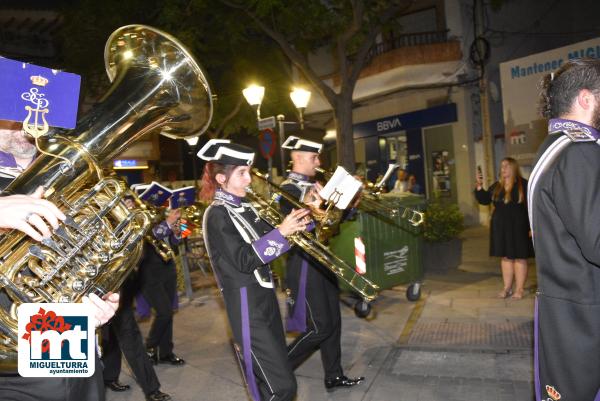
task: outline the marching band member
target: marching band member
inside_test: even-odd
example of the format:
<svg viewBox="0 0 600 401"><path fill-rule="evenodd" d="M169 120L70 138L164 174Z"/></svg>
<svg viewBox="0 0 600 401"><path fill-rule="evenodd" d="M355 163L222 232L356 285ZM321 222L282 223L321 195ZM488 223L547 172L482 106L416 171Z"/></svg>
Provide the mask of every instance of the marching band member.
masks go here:
<svg viewBox="0 0 600 401"><path fill-rule="evenodd" d="M538 157L529 179L528 204L536 257L538 282L534 326L535 333L534 356L536 400L567 400L590 401L600 399L600 372L598 361L600 346L600 233L600 135L600 59L573 59L554 72L546 75L542 81L541 102L542 115L549 119L548 135L538 151Z"/></svg>
<svg viewBox="0 0 600 401"><path fill-rule="evenodd" d="M105 399L104 394L101 364L97 356L95 373L89 378L73 377L20 377L16 371L12 374L0 375L0 400L5 401L73 401L78 400L101 401ZM0 197L0 229L18 229L38 241L51 236L50 226L57 229L59 220L65 220L65 215L52 203L43 199L43 189L41 186L33 195L13 195ZM35 145L30 142L29 135L23 131L21 122L0 120L0 190L3 189L22 173L34 160L37 152ZM83 298L94 312L97 321L100 325L106 323L114 315L119 303L119 294L110 293L101 298L93 294ZM4 291L0 291L0 307L9 310L12 302Z"/></svg>
<svg viewBox="0 0 600 401"><path fill-rule="evenodd" d="M171 397L167 394L160 391L160 384L151 360L147 356L143 338L138 324L135 319L133 308L134 298L139 288L138 277L138 272L134 269L127 277L121 287L119 308L111 322L103 327L102 343L103 351L102 359L104 366L103 374L105 386L112 391L119 392L128 390L130 386L119 382L119 377L121 370L122 355L124 356L136 381L143 391L147 401L170 401ZM123 200L128 209L133 209L137 207L133 196L126 195Z"/></svg>
<svg viewBox="0 0 600 401"><path fill-rule="evenodd" d="M177 286L177 273L175 263L172 258L166 261L161 257L154 247L146 243L144 247L144 253L139 267L140 291L144 298L156 313L146 340L146 346L147 354L154 363L165 363L182 366L186 362L173 352L173 304L176 296ZM152 234L157 241L165 241L168 246L176 246L181 240L180 227L178 221L182 212L178 209L171 209L166 218L152 228Z"/></svg>
<svg viewBox="0 0 600 401"><path fill-rule="evenodd" d="M344 375L341 363L341 316L339 300L339 288L337 278L334 274L300 249L294 249L288 258L286 276L286 287L291 290L290 313L288 320L288 330L302 333L288 346L288 356L294 369L304 362L316 349L320 348L325 377L324 381L327 392L342 387L351 387L363 381L365 377L349 378ZM320 164L319 155L322 149L322 144L290 136L281 147L291 150L292 170L280 187L302 203L318 207L322 201L316 192L322 188L319 184L312 181ZM282 199L281 204L282 212L286 213L292 207Z"/></svg>
<svg viewBox="0 0 600 401"><path fill-rule="evenodd" d="M287 357L285 338L278 302L275 293L271 271L268 263L289 250L290 245L285 237L306 228L308 210L293 210L278 227L273 228L261 219L253 206L245 201L246 188L251 182L250 170L254 157L253 149L224 140L211 139L197 154L200 158L207 161L204 171L201 198L205 200L214 199L204 215L203 228L205 243L218 283L224 298L228 316L235 342L239 345L249 391L254 400L292 400L296 393L296 381Z"/></svg>

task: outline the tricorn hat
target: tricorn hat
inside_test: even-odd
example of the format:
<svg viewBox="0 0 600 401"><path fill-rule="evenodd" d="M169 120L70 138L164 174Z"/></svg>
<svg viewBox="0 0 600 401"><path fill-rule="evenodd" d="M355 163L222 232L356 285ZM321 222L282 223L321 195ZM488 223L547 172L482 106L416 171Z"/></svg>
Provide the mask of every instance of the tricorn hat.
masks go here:
<svg viewBox="0 0 600 401"><path fill-rule="evenodd" d="M255 152L250 148L246 146L232 143L228 140L220 139L211 139L202 147L198 153L198 157L206 161L211 161L223 164L243 166L252 164L254 160Z"/></svg>
<svg viewBox="0 0 600 401"><path fill-rule="evenodd" d="M282 148L294 151L303 151L316 153L320 153L322 149L322 144L304 139L294 136L289 136L283 144L282 143Z"/></svg>

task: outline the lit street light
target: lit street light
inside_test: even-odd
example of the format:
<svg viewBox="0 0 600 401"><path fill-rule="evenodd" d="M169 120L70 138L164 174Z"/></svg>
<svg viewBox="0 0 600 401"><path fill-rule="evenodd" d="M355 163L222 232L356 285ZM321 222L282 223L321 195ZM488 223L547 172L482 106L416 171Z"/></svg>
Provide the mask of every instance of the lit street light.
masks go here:
<svg viewBox="0 0 600 401"><path fill-rule="evenodd" d="M290 97L295 106L299 111L301 129L304 129L304 122L303 115L304 111L307 106L311 96L311 92L307 90L300 88L294 88L292 92L290 93Z"/></svg>
<svg viewBox="0 0 600 401"><path fill-rule="evenodd" d="M284 151L281 146L285 141L285 124L298 124L294 122L285 121L285 116L280 114L276 117L272 116L267 118L261 118L260 113L260 107L264 97L265 87L257 85L251 85L242 91L245 98L248 103L256 112L258 129L261 130L268 128L274 128L276 124L274 120L277 120L279 138L280 144L279 143L281 166L281 175L285 175L285 170L286 164ZM311 96L311 92L301 88L294 88L290 94L290 98L299 112L299 121L301 129L304 129L304 111L307 106Z"/></svg>
<svg viewBox="0 0 600 401"><path fill-rule="evenodd" d="M255 85L251 85L243 90L243 95L248 103L256 110L257 118L260 121L260 108L262 101L264 97L265 88L261 86Z"/></svg>

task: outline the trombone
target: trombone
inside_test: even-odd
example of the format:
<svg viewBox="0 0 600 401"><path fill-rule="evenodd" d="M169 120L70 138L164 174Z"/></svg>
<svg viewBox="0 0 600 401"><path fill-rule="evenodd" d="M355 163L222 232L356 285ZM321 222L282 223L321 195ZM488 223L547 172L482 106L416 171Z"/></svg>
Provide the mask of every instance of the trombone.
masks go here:
<svg viewBox="0 0 600 401"><path fill-rule="evenodd" d="M367 302L374 300L378 296L379 287L368 279L358 273L344 261L333 253L328 247L318 240L310 233L303 231L294 234L288 237L290 241L301 248L352 288ZM253 169L252 174L266 183L272 193L271 199L267 200L256 192L251 188L247 188L246 197L257 206L257 210L261 218L274 227L281 223L284 217L279 210L272 204L283 197L290 204L297 209L305 208L305 205L300 204L295 198L283 190L278 185L271 182L262 174Z"/></svg>
<svg viewBox="0 0 600 401"><path fill-rule="evenodd" d="M385 218L389 218L393 219L398 217L409 222L414 228L424 223L424 212L414 209L402 206L398 206L392 207L385 205L380 197L383 181L382 181L379 186L369 182L366 188L363 187L360 201L358 205L359 210L367 212L371 212L379 215ZM332 173L321 168L316 168L316 171L320 173L328 180L332 177Z"/></svg>

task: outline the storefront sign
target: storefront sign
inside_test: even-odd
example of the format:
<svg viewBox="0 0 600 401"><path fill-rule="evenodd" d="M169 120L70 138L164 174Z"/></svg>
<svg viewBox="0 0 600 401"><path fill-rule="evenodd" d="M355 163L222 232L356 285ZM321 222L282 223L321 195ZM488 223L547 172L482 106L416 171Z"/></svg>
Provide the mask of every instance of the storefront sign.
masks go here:
<svg viewBox="0 0 600 401"><path fill-rule="evenodd" d="M354 139L359 139L379 135L383 135L403 130L417 129L423 127L450 123L458 121L456 104L452 103L416 111L364 122L353 125L353 135Z"/></svg>
<svg viewBox="0 0 600 401"><path fill-rule="evenodd" d="M148 165L147 161L143 161L131 159L118 159L113 161L113 165L114 169L147 169Z"/></svg>
<svg viewBox="0 0 600 401"><path fill-rule="evenodd" d="M541 117L538 111L539 86L543 77L559 68L571 59L585 57L600 58L600 38L596 38L506 62L500 64L503 110L505 129L506 154L519 160L525 166L532 162L539 146L547 134L547 121Z"/></svg>

